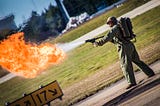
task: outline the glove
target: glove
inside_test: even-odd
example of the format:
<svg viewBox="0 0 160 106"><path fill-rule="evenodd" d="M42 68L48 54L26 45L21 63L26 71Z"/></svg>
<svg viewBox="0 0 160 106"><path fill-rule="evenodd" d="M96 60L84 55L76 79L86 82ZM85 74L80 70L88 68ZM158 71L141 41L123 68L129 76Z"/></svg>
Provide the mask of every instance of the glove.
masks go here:
<svg viewBox="0 0 160 106"><path fill-rule="evenodd" d="M98 47L98 43L96 42L94 42L93 45L94 47Z"/></svg>
<svg viewBox="0 0 160 106"><path fill-rule="evenodd" d="M94 47L101 46L103 46L103 43L100 41L96 42L93 43Z"/></svg>

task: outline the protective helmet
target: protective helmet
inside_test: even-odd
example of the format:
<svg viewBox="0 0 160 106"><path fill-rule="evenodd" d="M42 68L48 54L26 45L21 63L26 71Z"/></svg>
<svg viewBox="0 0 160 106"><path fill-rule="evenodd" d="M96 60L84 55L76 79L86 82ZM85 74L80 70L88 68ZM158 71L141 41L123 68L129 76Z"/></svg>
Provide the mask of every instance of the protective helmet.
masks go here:
<svg viewBox="0 0 160 106"><path fill-rule="evenodd" d="M108 17L107 22L108 25L110 21L111 22L114 24L117 24L117 20L116 17L112 16L113 17Z"/></svg>

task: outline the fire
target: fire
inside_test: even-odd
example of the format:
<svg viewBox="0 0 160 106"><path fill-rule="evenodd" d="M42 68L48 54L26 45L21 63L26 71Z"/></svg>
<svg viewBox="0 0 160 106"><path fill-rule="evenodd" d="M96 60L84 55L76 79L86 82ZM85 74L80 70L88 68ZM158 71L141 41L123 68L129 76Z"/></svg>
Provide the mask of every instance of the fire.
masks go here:
<svg viewBox="0 0 160 106"><path fill-rule="evenodd" d="M0 42L0 65L5 69L17 75L22 76L26 78L33 78L35 77L43 71L49 66L52 64L53 64L57 63L63 59L64 59L65 55L63 51L54 45L48 43L44 43L39 45L27 43L23 40L24 36L24 33L22 32L11 35L8 39Z"/></svg>

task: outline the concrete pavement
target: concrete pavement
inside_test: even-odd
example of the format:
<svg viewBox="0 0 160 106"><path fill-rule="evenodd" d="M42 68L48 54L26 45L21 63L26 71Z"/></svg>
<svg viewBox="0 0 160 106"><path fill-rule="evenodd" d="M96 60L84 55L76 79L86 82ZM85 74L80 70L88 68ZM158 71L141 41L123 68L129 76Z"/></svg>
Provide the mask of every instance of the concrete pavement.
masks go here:
<svg viewBox="0 0 160 106"><path fill-rule="evenodd" d="M159 106L160 104L160 75L158 75L154 77L147 80L146 83L148 84L143 83L145 84L143 84L138 88L129 92L128 93L125 98L123 97L124 98L120 100L122 101L118 101L120 102L115 105L124 106L143 106L141 105L146 106ZM106 104L102 105L104 106L108 106L107 102ZM117 99L119 99L118 97Z"/></svg>
<svg viewBox="0 0 160 106"><path fill-rule="evenodd" d="M135 74L136 80L138 84L137 86L128 90L127 90L124 88L128 85L127 84L126 80L123 79L112 85L113 86L108 87L105 89L90 97L74 105L75 106L116 106L121 104L119 103L123 103L121 106L124 106L123 104L127 104L125 105L127 106L140 106L150 102L150 101L155 99L160 98L159 92L156 93L157 95L154 97L149 98L146 102L138 102L137 100L137 105L134 105L134 103L133 103L136 98L137 94L133 99L133 95L129 94L131 93L133 94L138 91L142 91L138 94L141 94L147 86L152 86L149 89L152 88L157 90L154 91L159 91L160 89L160 87L156 87L160 85L160 60L151 65L149 66L155 71L153 72L158 73L155 76L147 79L147 76L142 72L136 72ZM152 92L150 96L155 93L152 89L151 90ZM128 101L129 102L133 105L128 105ZM148 92L148 88L146 91L147 92ZM142 98L142 96L138 97L141 98ZM145 95L143 98L146 97ZM150 84L154 83L151 85ZM129 97L130 95L130 99ZM132 99L134 100L131 100Z"/></svg>

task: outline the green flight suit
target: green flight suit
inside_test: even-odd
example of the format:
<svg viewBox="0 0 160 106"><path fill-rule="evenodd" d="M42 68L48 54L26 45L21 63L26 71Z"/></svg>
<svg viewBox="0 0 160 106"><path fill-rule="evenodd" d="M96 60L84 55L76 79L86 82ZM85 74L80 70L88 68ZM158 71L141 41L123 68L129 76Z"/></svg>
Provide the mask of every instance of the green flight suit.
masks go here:
<svg viewBox="0 0 160 106"><path fill-rule="evenodd" d="M108 34L98 41L97 42L98 45L101 46L107 42L109 41L113 43L117 46L118 54L119 52L119 57L121 65L122 70L124 75L127 80L128 83L131 84L135 84L136 82L133 70L132 62L134 62L147 76L151 76L155 74L154 73L152 69L147 66L144 62L140 60L139 56L134 45L131 41L124 40L124 38L122 38L122 33L118 24L116 25L114 25L111 29Z"/></svg>

